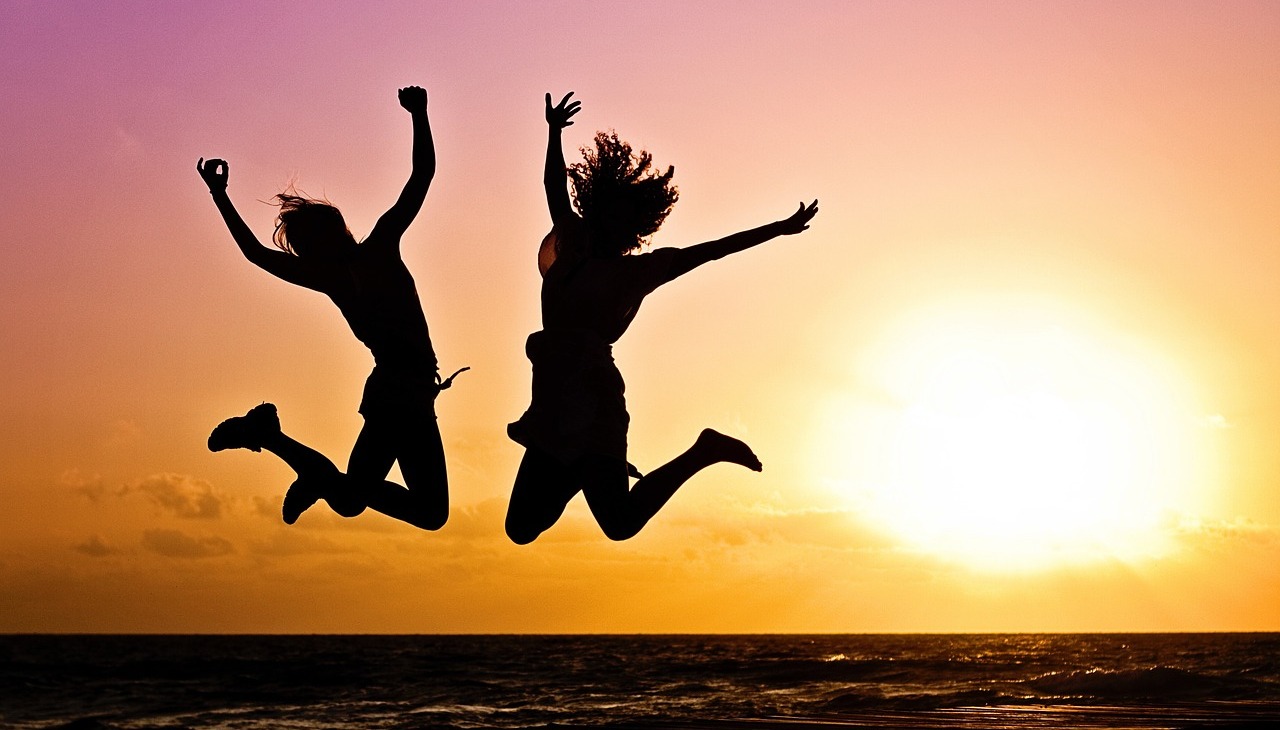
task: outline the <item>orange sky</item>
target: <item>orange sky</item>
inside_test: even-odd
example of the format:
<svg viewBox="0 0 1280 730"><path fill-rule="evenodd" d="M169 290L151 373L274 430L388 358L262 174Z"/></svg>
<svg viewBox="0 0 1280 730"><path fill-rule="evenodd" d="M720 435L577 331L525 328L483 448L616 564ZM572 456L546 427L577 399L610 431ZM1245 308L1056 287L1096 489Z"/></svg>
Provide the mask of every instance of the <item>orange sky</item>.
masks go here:
<svg viewBox="0 0 1280 730"><path fill-rule="evenodd" d="M0 222L7 265L0 267L0 499L0 631L193 632L558 632L1280 630L1280 12L1273 3L534 3L219 4L10 2L0 5L0 58L8 78L0 111ZM503 432L528 402L524 336L538 327L536 245L548 228L541 188L542 93L574 90L585 106L564 139L570 152L607 127L675 168L682 197L654 243L687 245L786 216L802 198L823 201L812 230L712 265L655 293L615 352L628 384L632 461L647 471L684 448L704 425L747 438L766 465L759 475L720 465L693 480L635 540L608 542L580 502L533 546L515 547L501 533L506 494L522 451ZM272 279L239 256L192 166L201 155L231 161L231 196L263 239L274 211L261 203L291 182L340 206L357 235L365 234L408 176L410 128L394 90L409 83L427 87L440 167L424 210L403 241L444 370L473 367L438 403L456 508L443 531L426 534L373 515L345 522L318 508L289 528L277 516L290 471L266 454L206 452L208 429L266 399L279 405L285 429L343 463L361 423L356 408L371 359L326 299ZM1035 493L1040 514L1080 501L1095 481L1139 497L1103 504L1105 530L1085 551L1011 569L958 559L966 545L935 540ZM965 442L982 475L966 482L945 449L910 429L983 410L994 433L1042 435L998 404L1049 399L1115 462L1029 441L1013 498L984 503L983 446ZM1121 414L1114 430L1090 431L1095 413ZM1151 520L1136 548L1111 538ZM958 511L937 516L926 509L959 494Z"/></svg>

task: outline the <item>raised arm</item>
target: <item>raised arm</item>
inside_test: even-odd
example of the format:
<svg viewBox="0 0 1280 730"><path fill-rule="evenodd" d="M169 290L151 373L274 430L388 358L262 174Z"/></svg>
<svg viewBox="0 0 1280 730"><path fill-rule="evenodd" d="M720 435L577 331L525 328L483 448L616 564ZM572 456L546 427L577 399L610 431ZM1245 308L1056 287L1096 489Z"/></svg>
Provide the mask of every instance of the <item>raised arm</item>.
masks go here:
<svg viewBox="0 0 1280 730"><path fill-rule="evenodd" d="M230 167L225 160L199 158L196 169L208 187L215 203L229 231L240 250L249 261L277 277L296 284L310 287L301 268L298 264L297 257L262 245L243 220L226 193Z"/></svg>
<svg viewBox="0 0 1280 730"><path fill-rule="evenodd" d="M569 101L574 92L568 92L557 105L553 106L550 93L545 94L545 116L548 126L548 137L544 176L544 186L548 207L553 223L558 224L574 215L566 185L566 166L562 146L562 129L575 123L570 119L581 110L581 101Z"/></svg>
<svg viewBox="0 0 1280 730"><path fill-rule="evenodd" d="M411 114L413 127L412 168L410 176L395 204L381 216L370 235L371 240L387 239L398 242L422 207L436 169L435 150L427 112L427 92L420 87L410 86L398 90L399 104Z"/></svg>
<svg viewBox="0 0 1280 730"><path fill-rule="evenodd" d="M763 243L779 236L794 235L808 229L808 224L818 211L818 201L814 200L810 205L800 204L798 210L788 218L734 234L720 239L675 250L667 280L676 278L703 264Z"/></svg>

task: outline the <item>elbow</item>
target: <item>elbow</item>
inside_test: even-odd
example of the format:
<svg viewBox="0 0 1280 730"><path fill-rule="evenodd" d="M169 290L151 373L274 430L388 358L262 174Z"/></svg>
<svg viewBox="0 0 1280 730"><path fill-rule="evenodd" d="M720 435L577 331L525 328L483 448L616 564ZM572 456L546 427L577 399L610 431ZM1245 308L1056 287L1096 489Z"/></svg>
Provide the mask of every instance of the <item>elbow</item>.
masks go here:
<svg viewBox="0 0 1280 730"><path fill-rule="evenodd" d="M410 199L417 199L419 204L425 198L434 177L434 167L426 169L415 169L406 183L401 200L397 203Z"/></svg>

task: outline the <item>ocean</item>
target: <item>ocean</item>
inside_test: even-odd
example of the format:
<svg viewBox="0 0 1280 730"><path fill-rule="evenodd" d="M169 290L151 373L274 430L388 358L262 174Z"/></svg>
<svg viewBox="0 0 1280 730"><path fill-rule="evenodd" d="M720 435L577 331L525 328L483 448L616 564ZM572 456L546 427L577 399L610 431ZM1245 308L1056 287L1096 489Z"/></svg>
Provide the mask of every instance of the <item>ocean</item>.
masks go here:
<svg viewBox="0 0 1280 730"><path fill-rule="evenodd" d="M164 636L0 635L0 728L142 729L352 729L609 727L616 728L1087 728L1198 728L1227 730L1280 727L1280 634L1017 634L1013 635L335 636Z"/></svg>

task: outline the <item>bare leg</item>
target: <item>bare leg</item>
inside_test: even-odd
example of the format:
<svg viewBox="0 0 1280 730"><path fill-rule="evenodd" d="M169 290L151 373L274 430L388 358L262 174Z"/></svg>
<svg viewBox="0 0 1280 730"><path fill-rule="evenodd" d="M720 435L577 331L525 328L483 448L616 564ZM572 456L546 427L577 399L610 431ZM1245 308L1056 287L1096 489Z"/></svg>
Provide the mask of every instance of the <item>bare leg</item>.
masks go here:
<svg viewBox="0 0 1280 730"><path fill-rule="evenodd" d="M436 509L423 509L419 500L410 499L409 490L384 479L395 460L394 448L403 436L393 424L386 421L366 422L352 456L352 473L344 474L323 454L281 432L274 405L262 404L241 417L229 419L218 426L210 436L209 448L216 451L232 448L266 450L277 455L299 475L284 497L283 516L286 523L293 524L303 512L322 498L342 517L355 517L369 507L424 529L439 529L447 515L447 491ZM443 452L432 417L429 429L434 435L415 432L411 434L426 442L427 461L436 456L443 481Z"/></svg>
<svg viewBox="0 0 1280 730"><path fill-rule="evenodd" d="M409 494L413 499L415 516L412 523L424 529L432 530L441 528L447 521L450 507L448 478L442 440L437 424L433 415L415 426L407 427L398 432L398 461Z"/></svg>
<svg viewBox="0 0 1280 730"><path fill-rule="evenodd" d="M367 418L350 456L348 467L348 477L370 508L425 530L437 530L446 523L449 508L447 475L441 438L433 415L430 411L398 419ZM408 488L384 480L391 467L398 458Z"/></svg>
<svg viewBox="0 0 1280 730"><path fill-rule="evenodd" d="M530 543L559 520L572 497L580 490L573 476L572 470L550 455L535 449L527 449L519 468L513 488L505 523L506 534L514 543L522 545Z"/></svg>
<svg viewBox="0 0 1280 730"><path fill-rule="evenodd" d="M281 431L276 432L263 439L261 448L278 456L301 477L318 481L332 481L342 478L342 473L331 460L316 450L299 442Z"/></svg>
<svg viewBox="0 0 1280 730"><path fill-rule="evenodd" d="M283 515L286 523L292 524L300 513L320 498L335 495L331 502L335 511L344 516L355 516L365 509L364 503L338 498L351 490L344 489L346 478L326 456L282 433L276 409L273 404L263 403L242 416L225 420L212 431L208 440L208 448L214 452L234 448L246 448L256 451L267 450L283 459L299 476L286 494Z"/></svg>
<svg viewBox="0 0 1280 730"><path fill-rule="evenodd" d="M600 456L586 456L575 465L588 505L607 536L613 540L624 540L636 535L690 477L710 465L722 462L739 464L755 471L761 471L761 464L749 447L743 442L710 429L705 429L689 449L639 480L628 489L626 461Z"/></svg>
<svg viewBox="0 0 1280 730"><path fill-rule="evenodd" d="M336 513L344 517L353 517L362 513L367 505L353 490L348 476L344 474L324 455L279 431L262 439L262 448L277 455L298 474L298 478L290 487L286 494L283 509L284 521L288 524L295 523L301 513L319 499L325 499Z"/></svg>

